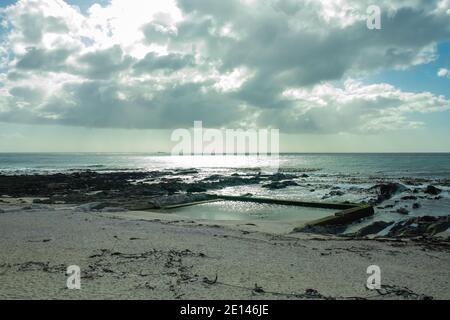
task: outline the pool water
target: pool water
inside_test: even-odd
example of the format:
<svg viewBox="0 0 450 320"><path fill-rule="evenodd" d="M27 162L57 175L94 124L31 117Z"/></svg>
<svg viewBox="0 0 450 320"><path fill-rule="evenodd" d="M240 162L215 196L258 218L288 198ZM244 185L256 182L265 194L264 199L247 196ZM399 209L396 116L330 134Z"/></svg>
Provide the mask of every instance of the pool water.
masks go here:
<svg viewBox="0 0 450 320"><path fill-rule="evenodd" d="M217 220L239 220L237 221L254 220L285 221L300 221L304 222L311 221L332 215L339 210L294 206L267 204L250 202L236 201L218 201L207 203L171 209L165 209L164 212L176 214L180 216L196 219Z"/></svg>

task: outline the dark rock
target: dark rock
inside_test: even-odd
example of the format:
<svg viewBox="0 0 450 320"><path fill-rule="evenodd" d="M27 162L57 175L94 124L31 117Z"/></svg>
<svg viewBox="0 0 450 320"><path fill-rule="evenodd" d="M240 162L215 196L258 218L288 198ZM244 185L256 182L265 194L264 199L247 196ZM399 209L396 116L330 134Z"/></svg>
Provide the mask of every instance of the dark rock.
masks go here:
<svg viewBox="0 0 450 320"><path fill-rule="evenodd" d="M372 224L362 228L355 233L355 236L360 237L361 237L372 234L376 234L383 230L394 223L394 222L377 221L373 223Z"/></svg>
<svg viewBox="0 0 450 320"><path fill-rule="evenodd" d="M296 178L297 178L297 176L290 174L276 173L270 176L269 175L269 180L274 181L290 180Z"/></svg>
<svg viewBox="0 0 450 320"><path fill-rule="evenodd" d="M404 200L417 200L417 197L415 196L405 196L400 199Z"/></svg>
<svg viewBox="0 0 450 320"><path fill-rule="evenodd" d="M402 207L402 208L397 209L396 212L400 214L407 215L409 212L407 209Z"/></svg>
<svg viewBox="0 0 450 320"><path fill-rule="evenodd" d="M174 171L177 172L175 173L179 175L183 175L198 174L199 173L198 170L194 169L178 169Z"/></svg>
<svg viewBox="0 0 450 320"><path fill-rule="evenodd" d="M186 189L186 192L191 193L200 193L208 191L206 190L208 189L201 187L197 186L193 186Z"/></svg>
<svg viewBox="0 0 450 320"><path fill-rule="evenodd" d="M442 190L438 188L431 185L428 185L424 192L425 193L433 195L437 195L441 193L442 191Z"/></svg>
<svg viewBox="0 0 450 320"><path fill-rule="evenodd" d="M241 197L251 197L254 195L251 193L244 193L246 194L242 194Z"/></svg>
<svg viewBox="0 0 450 320"><path fill-rule="evenodd" d="M425 216L408 219L408 220L399 222L394 225L387 235L390 237L430 237L442 232L446 231L450 226L450 216L442 216L438 217L428 216Z"/></svg>
<svg viewBox="0 0 450 320"><path fill-rule="evenodd" d="M214 181L219 180L225 177L222 175L214 174L210 176L203 179L205 181ZM233 177L239 177L239 175L233 175L235 174L231 175Z"/></svg>
<svg viewBox="0 0 450 320"><path fill-rule="evenodd" d="M419 209L421 206L421 204L419 203L414 203L412 207L414 209Z"/></svg>
<svg viewBox="0 0 450 320"><path fill-rule="evenodd" d="M267 188L271 190L279 189L283 189L286 188L290 186L298 186L298 183L297 183L293 181L276 181L269 183L262 186L263 188Z"/></svg>
<svg viewBox="0 0 450 320"><path fill-rule="evenodd" d="M50 199L34 199L33 202L35 204L51 204L54 202Z"/></svg>
<svg viewBox="0 0 450 320"><path fill-rule="evenodd" d="M343 196L345 193L342 191L338 190L334 190L330 192L326 195L322 197L322 199L326 199L334 196Z"/></svg>
<svg viewBox="0 0 450 320"><path fill-rule="evenodd" d="M378 195L377 199L371 201L372 204L377 204L381 203L386 200L390 199L394 195L397 193L402 192L407 190L407 189L404 185L397 183L388 183L386 184L382 184L376 185L372 187L369 189L370 191L374 190L376 191Z"/></svg>

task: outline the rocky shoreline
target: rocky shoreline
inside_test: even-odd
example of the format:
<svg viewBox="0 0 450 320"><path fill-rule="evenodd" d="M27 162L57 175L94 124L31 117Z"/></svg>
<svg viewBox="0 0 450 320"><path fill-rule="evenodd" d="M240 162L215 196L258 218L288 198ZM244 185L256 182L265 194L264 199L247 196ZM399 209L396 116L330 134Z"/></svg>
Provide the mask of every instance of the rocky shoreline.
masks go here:
<svg viewBox="0 0 450 320"><path fill-rule="evenodd" d="M266 190L290 189L294 187L323 189L328 191L321 199L325 201L338 198L352 192L361 194L361 201L351 201L360 204L368 204L374 206L378 211L391 212L406 217L398 221L389 221L377 220L360 228L356 232L345 233L346 237L384 236L393 237L437 237L448 240L449 214L438 217L427 215L408 217L409 213L422 207L421 200L430 201L437 201L450 191L441 189L449 185L449 181L440 181L439 187L429 184L424 180L403 179L399 182L385 182L377 183L370 187L363 187L357 190L344 189L336 185L328 185L312 184L311 172L282 172L271 174L263 174L255 170L248 172L235 172L228 175L214 174L204 176L198 169L188 169L153 171L132 171L100 173L92 170L52 174L16 175L0 174L0 203L6 197L18 198L27 197L35 198L32 204L39 205L70 204L78 205L80 210L105 210L109 211L158 209L164 206L200 201L209 199L210 194L230 187L251 186ZM303 232L340 235L348 226L335 226L330 228L306 228ZM347 201L333 200L337 202L349 203ZM412 203L409 208L405 203ZM309 192L317 191L313 189Z"/></svg>
<svg viewBox="0 0 450 320"><path fill-rule="evenodd" d="M356 191L334 184L315 183L313 173L280 173L268 175L256 172L236 172L226 175L205 175L195 169L151 172L125 172L103 173L88 171L48 175L0 175L0 282L0 297L8 299L34 298L43 299L231 299L359 299L448 299L450 242L448 234L449 216L400 214L395 212L406 203L421 203L426 210L426 201L439 204L448 192L445 185L423 181L412 187L403 181L395 182L377 181L372 185L362 185ZM397 215L404 219L392 221L380 219L361 221L362 226L353 232L344 232L347 226L290 232L273 233L259 228L253 223L222 223L214 221L183 219L176 215L152 213L152 209L206 199L212 194L226 190L247 192L249 186L253 192L292 192L300 189L320 191L318 199L346 202L345 196L353 192L361 195L359 203L371 203L382 217ZM73 264L80 265L82 272L82 290L76 292L65 289L65 268ZM373 264L379 265L383 273L382 289L370 291L365 288L366 268Z"/></svg>

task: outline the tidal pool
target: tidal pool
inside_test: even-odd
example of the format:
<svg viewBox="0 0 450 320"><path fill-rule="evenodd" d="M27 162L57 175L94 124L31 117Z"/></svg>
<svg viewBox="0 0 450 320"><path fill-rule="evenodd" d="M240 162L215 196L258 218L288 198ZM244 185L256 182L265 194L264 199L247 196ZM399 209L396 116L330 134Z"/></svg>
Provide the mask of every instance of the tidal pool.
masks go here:
<svg viewBox="0 0 450 320"><path fill-rule="evenodd" d="M172 213L177 215L194 219L219 220L238 220L242 221L249 220L290 221L310 221L326 217L331 215L340 210L295 206L270 204L250 202L225 200L182 207L162 210L167 213Z"/></svg>

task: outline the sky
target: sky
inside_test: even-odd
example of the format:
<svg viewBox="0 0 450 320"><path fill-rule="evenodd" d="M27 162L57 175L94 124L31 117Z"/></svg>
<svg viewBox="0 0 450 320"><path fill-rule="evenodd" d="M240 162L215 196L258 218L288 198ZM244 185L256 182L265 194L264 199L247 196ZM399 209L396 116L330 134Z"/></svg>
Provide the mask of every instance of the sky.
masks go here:
<svg viewBox="0 0 450 320"><path fill-rule="evenodd" d="M379 0L381 29L368 29L367 24L367 8L374 3L369 0L154 0L149 1L135 0L0 0L0 152L148 152L171 151L170 135L176 128L192 128L194 121L201 121L206 128L279 129L281 152L450 152L450 0Z"/></svg>

